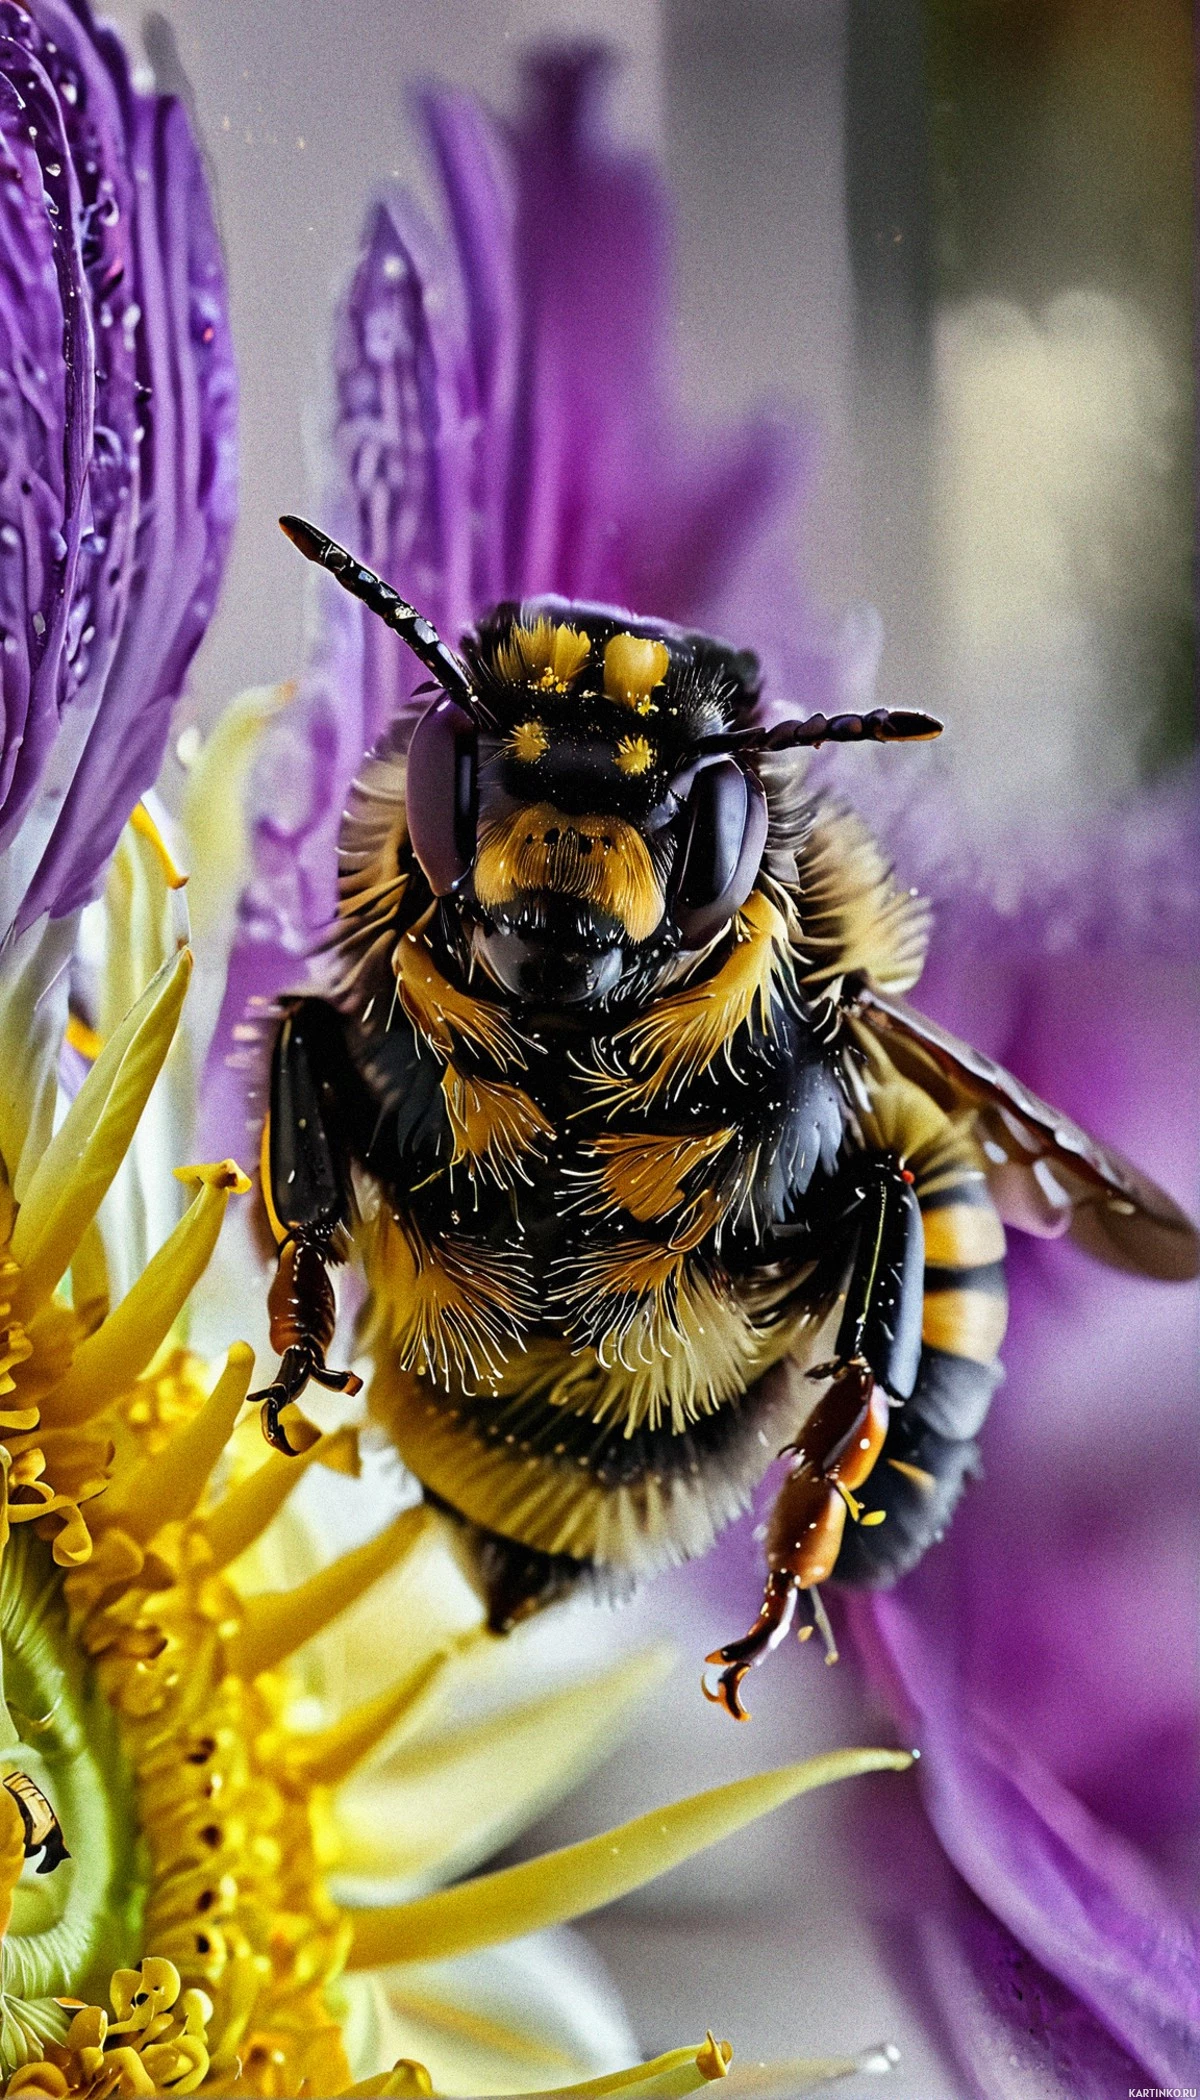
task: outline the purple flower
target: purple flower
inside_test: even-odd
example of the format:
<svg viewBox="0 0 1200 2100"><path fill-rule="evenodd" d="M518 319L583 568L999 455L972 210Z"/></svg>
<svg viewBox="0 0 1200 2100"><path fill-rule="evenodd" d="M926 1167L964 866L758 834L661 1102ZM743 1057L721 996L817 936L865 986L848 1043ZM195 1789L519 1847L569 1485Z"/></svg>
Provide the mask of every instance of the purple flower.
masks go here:
<svg viewBox="0 0 1200 2100"><path fill-rule="evenodd" d="M369 212L361 255L339 315L335 351L334 476L320 508L321 523L418 606L452 643L485 608L504 597L552 590L728 632L756 647L794 699L829 710L860 682L874 630L828 631L800 597L787 552L809 448L795 425L764 415L715 433L684 428L675 407L670 360L670 248L666 199L653 163L613 148L602 124L609 56L590 50L545 53L527 66L525 114L509 131L463 94L431 93L421 103L445 202L446 238L435 239L404 195L386 192ZM392 637L333 585L323 585L318 643L302 691L265 741L253 802L253 861L209 1069L214 1143L242 1141L241 1095L225 1071L246 1008L294 982L333 909L336 827L358 760L408 702L422 675Z"/></svg>
<svg viewBox="0 0 1200 2100"><path fill-rule="evenodd" d="M1184 1898L1195 1835L1200 1712L1195 1665L1194 1592L1200 1527L1195 1293L1102 1269L1071 1246L1014 1236L1011 1245L1012 1321L1003 1353L1007 1374L983 1436L984 1479L970 1489L944 1541L891 1596L854 1599L848 1616L876 1687L924 1753L923 1796L930 1825L954 1871L923 1859L920 1833L884 1836L890 1871L901 1841L918 1894L897 1945L904 1966L928 1996L972 2090L987 2096L1101 2094L1131 2084L1187 2084L1200 2060L1200 1917ZM1200 830L1191 782L1112 810L1027 859L1006 910L962 884L946 895L920 1004L1147 1168L1186 1204L1200 1179L1200 1026L1193 963L1200 946ZM947 832L924 812L902 863L936 894L946 878L927 842Z"/></svg>
<svg viewBox="0 0 1200 2100"><path fill-rule="evenodd" d="M4 704L0 774L0 845L5 852L0 938L71 910L91 896L131 807L158 774L172 707L212 610L233 522L235 389L221 256L201 162L183 110L173 99L136 92L119 39L94 23L83 0L38 0L31 10L0 0L0 688Z"/></svg>

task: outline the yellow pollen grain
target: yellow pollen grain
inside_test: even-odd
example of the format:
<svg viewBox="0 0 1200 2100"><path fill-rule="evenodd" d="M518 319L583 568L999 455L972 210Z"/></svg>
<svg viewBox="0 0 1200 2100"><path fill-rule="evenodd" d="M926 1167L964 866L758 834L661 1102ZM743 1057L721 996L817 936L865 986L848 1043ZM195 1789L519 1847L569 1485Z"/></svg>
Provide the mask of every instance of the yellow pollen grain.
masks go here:
<svg viewBox="0 0 1200 2100"><path fill-rule="evenodd" d="M549 737L542 723L534 718L516 726L509 737L509 749L512 756L522 763L533 763L545 753L549 745Z"/></svg>
<svg viewBox="0 0 1200 2100"><path fill-rule="evenodd" d="M631 737L627 736L619 741L616 751L615 762L619 770L630 776L638 776L647 772L654 762L654 748L644 736Z"/></svg>

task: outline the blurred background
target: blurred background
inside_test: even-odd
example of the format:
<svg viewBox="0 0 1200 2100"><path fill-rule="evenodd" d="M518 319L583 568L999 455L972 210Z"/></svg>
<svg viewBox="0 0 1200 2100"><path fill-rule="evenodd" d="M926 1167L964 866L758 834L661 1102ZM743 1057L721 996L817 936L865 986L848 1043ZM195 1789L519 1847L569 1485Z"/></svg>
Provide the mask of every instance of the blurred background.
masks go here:
<svg viewBox="0 0 1200 2100"><path fill-rule="evenodd" d="M685 403L702 420L771 400L810 414L820 473L803 530L807 577L831 612L868 600L883 617L878 699L944 713L954 764L981 838L1087 808L1182 756L1192 736L1192 62L1190 13L1178 0L656 0L175 0L154 14L126 0L108 8L159 80L190 100L213 171L228 253L242 389L242 518L222 604L193 675L189 710L204 725L241 689L298 674L305 654L306 576L274 525L278 512L318 500L331 317L372 191L388 177L430 194L406 100L409 83L436 76L511 108L521 49L546 37L605 38L626 55L615 104L619 130L662 156L677 200L678 369ZM821 1799L788 1812L590 1925L649 2051L710 2024L763 2052L846 2047L888 2034L903 2047L895 2100L949 2100L957 2089L920 2017L883 1970L867 1924L873 1910L903 1914L903 1892L861 1882L845 1805ZM576 1622L575 1651L671 1633L686 1657L635 1742L531 1840L563 1839L662 1799L825 1744L865 1738L853 1680L798 1651L762 1675L753 1729L737 1730L699 1701L696 1657L742 1625L756 1586L748 1541L740 1594L722 1600L703 1579L670 1578L619 1620L596 1614Z"/></svg>

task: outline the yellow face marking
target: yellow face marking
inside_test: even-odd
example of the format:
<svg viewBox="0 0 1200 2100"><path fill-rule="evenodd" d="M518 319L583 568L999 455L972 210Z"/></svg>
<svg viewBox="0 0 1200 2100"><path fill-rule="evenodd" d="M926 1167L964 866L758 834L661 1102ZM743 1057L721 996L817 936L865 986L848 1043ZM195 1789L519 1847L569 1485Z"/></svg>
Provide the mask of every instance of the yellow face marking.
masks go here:
<svg viewBox="0 0 1200 2100"><path fill-rule="evenodd" d="M547 751L550 739L542 723L534 718L516 726L509 737L509 749L512 756L522 763L534 763Z"/></svg>
<svg viewBox="0 0 1200 2100"><path fill-rule="evenodd" d="M635 943L649 937L661 920L666 906L647 846L635 828L614 815L567 816L548 803L516 810L484 833L475 865L475 894L485 909L512 901L521 891L548 890L590 902L611 913Z"/></svg>
<svg viewBox="0 0 1200 2100"><path fill-rule="evenodd" d="M668 647L661 641L625 633L614 636L606 646L604 657L604 692L609 699L627 705L644 715L655 710L650 696L665 678L670 662Z"/></svg>
<svg viewBox="0 0 1200 2100"><path fill-rule="evenodd" d="M619 770L629 776L638 776L648 771L654 761L654 749L647 739L641 736L633 737L626 736L619 741L616 752L615 762Z"/></svg>
<svg viewBox="0 0 1200 2100"><path fill-rule="evenodd" d="M542 617L532 629L516 625L497 649L494 662L497 675L506 682L516 684L529 683L549 693L565 694L587 659L591 646L589 637L568 625L557 625Z"/></svg>

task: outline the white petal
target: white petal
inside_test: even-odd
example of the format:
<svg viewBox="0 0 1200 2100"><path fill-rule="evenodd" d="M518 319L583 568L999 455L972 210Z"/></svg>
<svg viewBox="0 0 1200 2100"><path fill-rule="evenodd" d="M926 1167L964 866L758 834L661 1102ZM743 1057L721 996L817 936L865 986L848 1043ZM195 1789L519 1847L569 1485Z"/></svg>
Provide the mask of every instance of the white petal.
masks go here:
<svg viewBox="0 0 1200 2100"><path fill-rule="evenodd" d="M401 2057L413 2057L428 2065L436 2091L486 2096L557 2086L634 2064L643 2056L600 1962L578 1935L560 1930L459 1959L347 1980L347 2046L356 2077L367 2076Z"/></svg>

